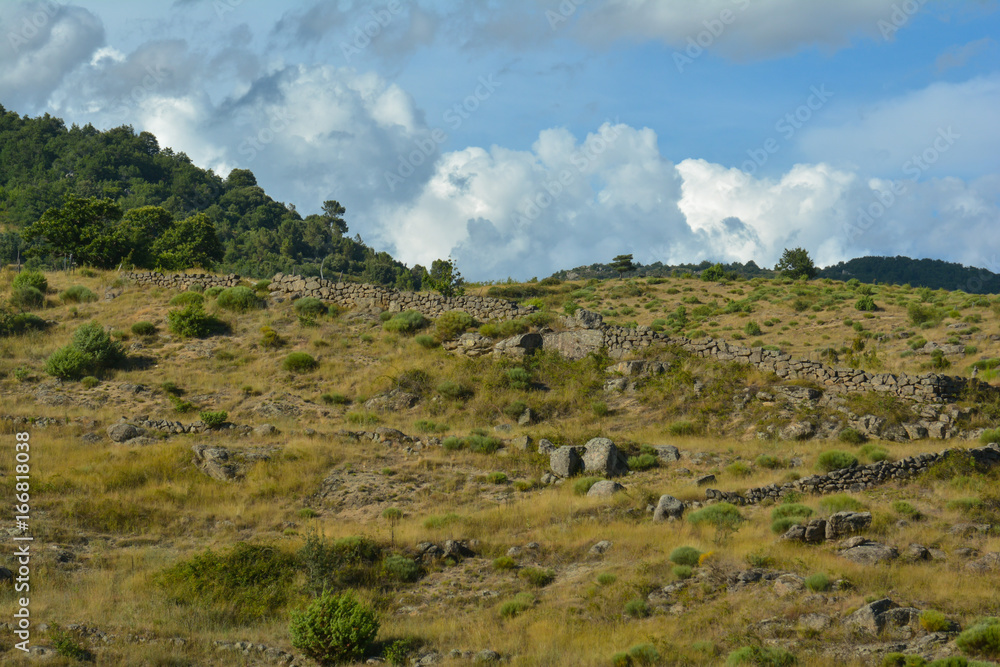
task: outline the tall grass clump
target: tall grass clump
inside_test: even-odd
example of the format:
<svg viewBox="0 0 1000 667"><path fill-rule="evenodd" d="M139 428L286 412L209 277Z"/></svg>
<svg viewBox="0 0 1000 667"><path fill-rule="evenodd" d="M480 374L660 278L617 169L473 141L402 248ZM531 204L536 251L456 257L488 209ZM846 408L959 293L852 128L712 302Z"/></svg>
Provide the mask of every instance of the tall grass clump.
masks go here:
<svg viewBox="0 0 1000 667"><path fill-rule="evenodd" d="M44 274L38 271L25 270L21 272L14 278L11 287L15 290L25 287L30 287L36 289L44 295L48 290L49 285Z"/></svg>
<svg viewBox="0 0 1000 667"><path fill-rule="evenodd" d="M316 359L309 354L304 352L293 352L286 357L282 363L283 369L290 372L303 373L309 372L317 368L319 364Z"/></svg>
<svg viewBox="0 0 1000 667"><path fill-rule="evenodd" d="M298 315L309 317L319 317L327 314L328 308L326 304L319 299L312 297L303 297L293 301L293 308Z"/></svg>
<svg viewBox="0 0 1000 667"><path fill-rule="evenodd" d="M795 656L786 650L778 647L745 646L731 652L726 659L726 667L738 667L742 666L759 667L790 667L797 662Z"/></svg>
<svg viewBox="0 0 1000 667"><path fill-rule="evenodd" d="M409 310L396 314L383 324L383 329L388 332L402 334L412 334L428 325L428 321L420 312L413 310Z"/></svg>
<svg viewBox="0 0 1000 667"><path fill-rule="evenodd" d="M64 303L83 303L94 302L98 300L97 295L92 291L84 286L78 285L69 288L59 294L60 300Z"/></svg>
<svg viewBox="0 0 1000 667"><path fill-rule="evenodd" d="M736 506L724 502L708 506L687 515L688 521L694 525L708 524L718 529L733 530L737 529L745 520Z"/></svg>
<svg viewBox="0 0 1000 667"><path fill-rule="evenodd" d="M185 338L203 338L225 330L225 324L213 316L207 314L200 303L191 303L181 309L167 312L168 327L171 332Z"/></svg>
<svg viewBox="0 0 1000 667"><path fill-rule="evenodd" d="M434 327L436 338L441 341L446 341L457 337L469 329L475 326L475 319L465 311L448 311L441 315L436 321Z"/></svg>

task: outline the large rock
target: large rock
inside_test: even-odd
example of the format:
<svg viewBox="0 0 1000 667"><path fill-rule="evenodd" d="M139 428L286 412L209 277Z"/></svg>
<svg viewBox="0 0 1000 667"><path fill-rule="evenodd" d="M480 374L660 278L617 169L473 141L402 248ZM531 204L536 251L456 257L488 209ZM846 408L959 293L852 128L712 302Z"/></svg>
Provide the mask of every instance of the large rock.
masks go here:
<svg viewBox="0 0 1000 667"><path fill-rule="evenodd" d="M667 462L674 462L680 460L680 452L677 447L668 445L657 445L652 447L660 461Z"/></svg>
<svg viewBox="0 0 1000 667"><path fill-rule="evenodd" d="M558 448L550 441L544 438L539 440L537 451L541 454L549 455Z"/></svg>
<svg viewBox="0 0 1000 667"><path fill-rule="evenodd" d="M876 565L880 563L892 561L898 557L898 551L893 547L870 541L865 540L840 552L841 556L856 563L864 565Z"/></svg>
<svg viewBox="0 0 1000 667"><path fill-rule="evenodd" d="M596 352L604 347L604 332L599 330L578 330L544 334L543 339L543 347L547 350L554 350L566 358L572 360L582 359L592 352Z"/></svg>
<svg viewBox="0 0 1000 667"><path fill-rule="evenodd" d="M884 626L884 621L883 617L884 613L892 609L899 608L898 604L887 598L885 598L868 604L860 608L845 619L845 624L858 630L875 635L879 634Z"/></svg>
<svg viewBox="0 0 1000 667"><path fill-rule="evenodd" d="M868 512L855 512L845 511L836 513L829 517L826 523L826 531L825 536L827 540L831 540L861 532L869 527L872 521L872 515Z"/></svg>
<svg viewBox="0 0 1000 667"><path fill-rule="evenodd" d="M684 503L673 496L667 495L662 495L659 500L654 512L653 518L654 522L658 522L670 520L674 520L682 518L685 508Z"/></svg>
<svg viewBox="0 0 1000 667"><path fill-rule="evenodd" d="M216 447L205 445L195 445L192 449L195 455L195 464L197 468L214 479L221 481L235 481L239 475L238 467L231 461L229 451L222 447Z"/></svg>
<svg viewBox="0 0 1000 667"><path fill-rule="evenodd" d="M376 396L368 400L365 404L365 409L370 411L387 412L399 412L407 410L417 404L419 397L413 394L398 389L394 389L384 394Z"/></svg>
<svg viewBox="0 0 1000 667"><path fill-rule="evenodd" d="M806 440L812 437L815 433L815 428L810 422L793 422L780 431L779 436L782 440L797 441Z"/></svg>
<svg viewBox="0 0 1000 667"><path fill-rule="evenodd" d="M628 462L624 454L620 451L609 438L593 438L585 446L585 452L583 456L584 468L586 472L600 474L612 477L624 475L629 472Z"/></svg>
<svg viewBox="0 0 1000 667"><path fill-rule="evenodd" d="M582 308L575 310L574 319L577 325L585 329L595 330L600 329L603 325L603 318L600 314Z"/></svg>
<svg viewBox="0 0 1000 667"><path fill-rule="evenodd" d="M112 441L118 443L122 443L137 437L140 435L140 431L133 425L125 423L119 423L108 427L107 434Z"/></svg>
<svg viewBox="0 0 1000 667"><path fill-rule="evenodd" d="M919 627L920 610L908 607L904 608L887 598L870 603L862 607L845 619L846 625L858 631L874 636L883 636L889 639L908 639L913 637Z"/></svg>
<svg viewBox="0 0 1000 667"><path fill-rule="evenodd" d="M541 335L536 333L529 333L512 337L499 342L493 347L493 354L499 356L506 356L514 358L522 358L531 355L543 346L543 339Z"/></svg>
<svg viewBox="0 0 1000 667"><path fill-rule="evenodd" d="M555 449L550 455L550 469L556 475L563 478L571 477L583 471L584 469L584 463L575 447L565 446Z"/></svg>
<svg viewBox="0 0 1000 667"><path fill-rule="evenodd" d="M625 490L625 487L615 481L609 480L602 480L592 485L587 494L588 497L610 497L617 493Z"/></svg>

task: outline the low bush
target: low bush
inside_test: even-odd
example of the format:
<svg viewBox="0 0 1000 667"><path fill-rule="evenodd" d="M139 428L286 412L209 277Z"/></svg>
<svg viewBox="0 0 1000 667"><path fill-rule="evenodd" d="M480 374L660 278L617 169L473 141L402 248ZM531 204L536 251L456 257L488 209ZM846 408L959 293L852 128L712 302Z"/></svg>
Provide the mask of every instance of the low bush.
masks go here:
<svg viewBox="0 0 1000 667"><path fill-rule="evenodd" d="M530 389L532 385L532 379L530 373L522 367L516 367L507 370L506 376L508 385L515 390L520 390L524 391Z"/></svg>
<svg viewBox="0 0 1000 667"><path fill-rule="evenodd" d="M871 295L865 295L858 299L859 300L855 303L855 307L858 311L869 312L877 310L877 306Z"/></svg>
<svg viewBox="0 0 1000 667"><path fill-rule="evenodd" d="M197 303L192 303L179 310L170 310L167 315L169 331L177 335L187 338L203 338L225 330L225 326L221 321L205 312L201 304Z"/></svg>
<svg viewBox="0 0 1000 667"><path fill-rule="evenodd" d="M913 505L908 502L899 500L901 501L893 501L891 504L893 511L901 515L915 520L921 518L921 513Z"/></svg>
<svg viewBox="0 0 1000 667"><path fill-rule="evenodd" d="M675 436L681 436L692 435L697 431L694 423L684 420L677 421L670 424L667 429L669 434Z"/></svg>
<svg viewBox="0 0 1000 667"><path fill-rule="evenodd" d="M693 547L687 546L683 546L677 548L672 551L669 557L670 561L678 565L697 566L702 552Z"/></svg>
<svg viewBox="0 0 1000 667"><path fill-rule="evenodd" d="M288 355L282 363L283 369L290 372L301 373L309 372L316 369L319 365L316 359L309 354L304 352L295 352Z"/></svg>
<svg viewBox="0 0 1000 667"><path fill-rule="evenodd" d="M44 274L38 271L26 270L17 274L13 280L12 287L15 290L25 287L30 287L36 289L44 295L48 290L49 285Z"/></svg>
<svg viewBox="0 0 1000 667"><path fill-rule="evenodd" d="M492 454L499 450L502 446L502 442L498 439L485 436L473 435L465 439L466 447L471 451L475 453L486 454Z"/></svg>
<svg viewBox="0 0 1000 667"><path fill-rule="evenodd" d="M734 477L741 478L750 476L753 472L750 466L741 461L735 461L724 468L728 474Z"/></svg>
<svg viewBox="0 0 1000 667"><path fill-rule="evenodd" d="M299 316L316 317L326 315L328 311L327 305L318 298L310 297L303 297L293 301L293 309Z"/></svg>
<svg viewBox="0 0 1000 667"><path fill-rule="evenodd" d="M24 286L13 289L9 302L12 307L23 310L30 310L43 307L45 302L44 293L36 288L29 286Z"/></svg>
<svg viewBox="0 0 1000 667"><path fill-rule="evenodd" d="M804 583L807 589L813 592L824 592L829 590L832 584L828 576L823 573L817 573L805 578Z"/></svg>
<svg viewBox="0 0 1000 667"><path fill-rule="evenodd" d="M240 543L225 552L208 551L178 563L160 573L156 580L165 591L169 600L177 604L210 610L227 622L241 624L272 616L286 603L294 571L294 557L275 547Z"/></svg>
<svg viewBox="0 0 1000 667"><path fill-rule="evenodd" d="M460 383L452 381L445 381L438 385L436 389L439 394L448 399L453 400L460 400L462 401L470 399L474 394L473 390Z"/></svg>
<svg viewBox="0 0 1000 667"><path fill-rule="evenodd" d="M547 586L555 580L555 571L545 568L528 567L521 570L519 575L527 581L530 585L541 588Z"/></svg>
<svg viewBox="0 0 1000 667"><path fill-rule="evenodd" d="M69 288L59 294L60 300L64 303L86 303L98 301L98 296L89 289L81 285L77 285Z"/></svg>
<svg viewBox="0 0 1000 667"><path fill-rule="evenodd" d="M476 324L474 318L466 312L462 311L449 311L442 314L435 322L435 334L438 340L445 341L453 339L464 333L469 329L473 328Z"/></svg>
<svg viewBox="0 0 1000 667"><path fill-rule="evenodd" d="M48 326L45 320L31 313L16 313L11 309L0 307L0 337L5 337L15 335L21 335L33 331L44 331Z"/></svg>
<svg viewBox="0 0 1000 667"><path fill-rule="evenodd" d="M333 665L359 661L364 657L378 634L380 623L376 612L357 600L353 593L336 594L325 591L301 612L293 612L289 629L293 646L321 665Z"/></svg>
<svg viewBox="0 0 1000 667"><path fill-rule="evenodd" d="M644 618L649 616L651 612L648 603L642 598L635 598L628 601L624 606L624 614L632 618Z"/></svg>
<svg viewBox="0 0 1000 667"><path fill-rule="evenodd" d="M225 423L228 418L228 413L225 411L202 411L199 415L200 420L209 428L217 428Z"/></svg>
<svg viewBox="0 0 1000 667"><path fill-rule="evenodd" d="M844 511L852 511L857 512L867 508L864 504L848 495L844 494L837 494L825 497L819 500L819 505L820 509L827 513L832 514Z"/></svg>
<svg viewBox="0 0 1000 667"><path fill-rule="evenodd" d="M55 351L46 360L44 368L45 372L54 377L66 380L77 379L84 377L93 371L93 365L91 359L73 346L69 345Z"/></svg>
<svg viewBox="0 0 1000 667"><path fill-rule="evenodd" d="M795 656L786 650L778 647L745 646L731 652L728 656L726 662L726 667L737 667L743 665L748 665L754 667L790 667L797 662Z"/></svg>
<svg viewBox="0 0 1000 667"><path fill-rule="evenodd" d="M82 662L93 662L95 657L92 652L81 644L80 637L76 634L64 630L57 624L52 624L48 630L48 635L53 647L58 655L76 660Z"/></svg>
<svg viewBox="0 0 1000 667"><path fill-rule="evenodd" d="M388 332L400 334L411 334L427 326L428 322L422 314L414 310L408 310L394 315L387 321L383 325L383 329Z"/></svg>
<svg viewBox="0 0 1000 667"><path fill-rule="evenodd" d="M345 395L338 393L325 393L321 395L321 400L328 405L346 405L350 403L350 399Z"/></svg>
<svg viewBox="0 0 1000 667"><path fill-rule="evenodd" d="M492 564L494 569L503 571L515 569L517 565L516 561L510 556L502 556L495 559Z"/></svg>
<svg viewBox="0 0 1000 667"><path fill-rule="evenodd" d="M761 468L770 469L782 468L782 461L778 457L767 454L760 454L755 460L755 464Z"/></svg>
<svg viewBox="0 0 1000 667"><path fill-rule="evenodd" d="M839 450L830 450L820 454L817 463L817 469L822 472L830 472L851 467L857 465L858 461L857 457L850 453Z"/></svg>
<svg viewBox="0 0 1000 667"><path fill-rule="evenodd" d="M436 338L425 334L416 336L414 339L417 344L426 349L432 349L440 346L440 344Z"/></svg>
<svg viewBox="0 0 1000 667"><path fill-rule="evenodd" d="M134 323L131 327L131 331L134 335L146 337L152 336L157 333L157 327L152 322L146 321L141 321Z"/></svg>
<svg viewBox="0 0 1000 667"><path fill-rule="evenodd" d="M962 632L955 641L956 645L965 653L970 655L992 659L1000 658L1000 619L993 617L980 620L971 627Z"/></svg>
<svg viewBox="0 0 1000 667"><path fill-rule="evenodd" d="M628 464L630 469L634 471L643 471L658 467L658 457L652 454L645 453L637 456L628 457Z"/></svg>
<svg viewBox="0 0 1000 667"><path fill-rule="evenodd" d="M598 575L596 579L597 583L602 586L607 586L612 584L617 581L617 577L614 573L605 572Z"/></svg>
<svg viewBox="0 0 1000 667"><path fill-rule="evenodd" d="M677 565L672 568L672 572L676 578L681 580L688 579L692 577L694 571L692 566L686 565Z"/></svg>
<svg viewBox="0 0 1000 667"><path fill-rule="evenodd" d="M919 621L922 628L929 632L943 632L951 629L951 624L943 613L935 610L926 610L920 613Z"/></svg>
<svg viewBox="0 0 1000 667"><path fill-rule="evenodd" d="M503 618L512 618L528 610L534 605L535 601L534 596L527 592L523 592L516 595L513 599L503 603L498 609L499 615Z"/></svg>
<svg viewBox="0 0 1000 667"><path fill-rule="evenodd" d="M1000 429L985 429L979 439L982 444L1000 443Z"/></svg>
<svg viewBox="0 0 1000 667"><path fill-rule="evenodd" d="M88 389L93 388L99 385L100 381L97 377L91 376L87 376L82 378L80 382L83 387Z"/></svg>
<svg viewBox="0 0 1000 667"><path fill-rule="evenodd" d="M858 430L851 427L847 427L840 431L837 438L842 442L858 445L863 444L868 438Z"/></svg>
<svg viewBox="0 0 1000 667"><path fill-rule="evenodd" d="M573 490L576 495L585 496L589 491L591 487L602 479L598 477L583 477L575 481L573 485Z"/></svg>
<svg viewBox="0 0 1000 667"><path fill-rule="evenodd" d="M385 577L383 550L379 544L365 537L348 537L332 540L310 533L296 556L297 563L306 576L305 587L309 591L316 595L325 590L340 590L378 585ZM400 565L404 570L407 566Z"/></svg>
<svg viewBox="0 0 1000 667"><path fill-rule="evenodd" d="M394 554L386 557L382 564L383 575L389 579L401 582L410 583L417 581L422 576L422 570L419 564L412 559L402 555Z"/></svg>
<svg viewBox="0 0 1000 667"><path fill-rule="evenodd" d="M257 294L254 290L244 286L236 286L225 289L219 293L216 302L219 307L233 312L244 313L263 308L265 302Z"/></svg>
<svg viewBox="0 0 1000 667"><path fill-rule="evenodd" d="M875 463L888 460L890 455L888 450L878 445L870 444L865 444L858 452L871 463Z"/></svg>
<svg viewBox="0 0 1000 667"><path fill-rule="evenodd" d="M260 328L261 335L260 346L266 349L276 349L280 347L284 344L284 341L278 333L270 326L265 325Z"/></svg>
<svg viewBox="0 0 1000 667"><path fill-rule="evenodd" d="M688 521L695 525L709 524L718 529L736 530L744 520L737 507L729 503L718 503L703 508L687 515Z"/></svg>
<svg viewBox="0 0 1000 667"><path fill-rule="evenodd" d="M185 306L193 304L203 305L204 301L204 296L199 293L191 291L185 291L172 298L167 304L171 306Z"/></svg>

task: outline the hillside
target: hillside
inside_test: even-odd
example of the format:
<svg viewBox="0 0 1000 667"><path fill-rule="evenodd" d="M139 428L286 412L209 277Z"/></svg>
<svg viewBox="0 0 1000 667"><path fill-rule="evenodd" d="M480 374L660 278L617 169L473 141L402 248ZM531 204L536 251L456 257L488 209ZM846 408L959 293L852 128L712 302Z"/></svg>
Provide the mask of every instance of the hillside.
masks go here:
<svg viewBox="0 0 1000 667"><path fill-rule="evenodd" d="M454 299L280 275L260 283L213 273L167 278L89 270L47 273L43 305L0 318L0 390L5 398L4 432L31 434L32 645L64 665L88 654L100 665L314 665L292 643L288 619L324 589L352 590L379 614L382 628L364 655L394 664L635 665L715 665L742 654L769 664L852 665L913 664L953 656L1000 661L1000 643L981 619L1000 615L999 450L982 447L1000 427L1000 400L992 388L1000 361L1000 301L994 296L834 281L653 279L474 285ZM946 376L955 394L921 402L870 384L891 374L899 388ZM852 384L825 384L795 376L805 359L844 369ZM772 373L728 352L745 346L776 362ZM0 462L5 488L13 495L14 447L5 447ZM1 644L4 664L27 664L8 633ZM17 595L2 583L0 598L13 609ZM14 273L4 270L0 290L10 296ZM17 571L10 544L0 565Z"/></svg>

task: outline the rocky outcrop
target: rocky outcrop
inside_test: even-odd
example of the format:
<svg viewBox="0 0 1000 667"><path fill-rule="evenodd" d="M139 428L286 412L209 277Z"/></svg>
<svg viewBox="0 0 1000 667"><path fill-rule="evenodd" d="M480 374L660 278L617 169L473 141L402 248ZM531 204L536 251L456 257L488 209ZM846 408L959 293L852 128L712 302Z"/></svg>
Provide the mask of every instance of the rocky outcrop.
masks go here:
<svg viewBox="0 0 1000 667"><path fill-rule="evenodd" d="M667 495L662 495L659 499L658 503L654 511L653 521L658 522L681 519L685 510L685 504L677 498Z"/></svg>

